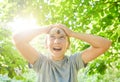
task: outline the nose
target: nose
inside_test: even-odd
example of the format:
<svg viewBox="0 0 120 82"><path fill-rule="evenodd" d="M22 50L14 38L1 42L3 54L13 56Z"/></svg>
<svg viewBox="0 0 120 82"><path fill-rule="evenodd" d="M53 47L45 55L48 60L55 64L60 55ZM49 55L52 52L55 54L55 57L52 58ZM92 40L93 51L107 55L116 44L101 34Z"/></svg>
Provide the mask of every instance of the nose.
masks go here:
<svg viewBox="0 0 120 82"><path fill-rule="evenodd" d="M59 39L55 39L54 42L54 43L59 44L60 42L60 40Z"/></svg>

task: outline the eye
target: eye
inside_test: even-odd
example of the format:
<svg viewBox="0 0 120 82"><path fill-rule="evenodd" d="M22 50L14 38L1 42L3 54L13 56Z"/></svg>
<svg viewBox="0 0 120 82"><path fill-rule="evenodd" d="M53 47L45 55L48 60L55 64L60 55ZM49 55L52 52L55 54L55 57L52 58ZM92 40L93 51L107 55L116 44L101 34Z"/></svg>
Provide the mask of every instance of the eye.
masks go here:
<svg viewBox="0 0 120 82"><path fill-rule="evenodd" d="M61 36L60 39L65 39L65 36Z"/></svg>
<svg viewBox="0 0 120 82"><path fill-rule="evenodd" d="M51 39L55 39L55 36L51 35L50 37Z"/></svg>

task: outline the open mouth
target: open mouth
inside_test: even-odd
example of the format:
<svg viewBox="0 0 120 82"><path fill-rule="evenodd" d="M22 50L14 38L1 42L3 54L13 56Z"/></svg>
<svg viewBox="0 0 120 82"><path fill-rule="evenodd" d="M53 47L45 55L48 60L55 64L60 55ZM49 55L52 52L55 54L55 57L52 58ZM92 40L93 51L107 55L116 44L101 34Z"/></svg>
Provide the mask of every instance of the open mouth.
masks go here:
<svg viewBox="0 0 120 82"><path fill-rule="evenodd" d="M63 49L61 48L53 48L54 51L61 51Z"/></svg>

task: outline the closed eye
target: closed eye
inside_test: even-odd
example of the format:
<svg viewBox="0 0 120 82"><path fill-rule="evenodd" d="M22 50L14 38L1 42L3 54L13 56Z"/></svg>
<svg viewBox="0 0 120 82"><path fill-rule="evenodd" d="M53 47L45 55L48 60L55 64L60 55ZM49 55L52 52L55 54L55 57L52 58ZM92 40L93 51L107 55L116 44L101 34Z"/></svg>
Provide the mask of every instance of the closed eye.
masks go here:
<svg viewBox="0 0 120 82"><path fill-rule="evenodd" d="M65 36L60 36L60 39L65 39Z"/></svg>
<svg viewBox="0 0 120 82"><path fill-rule="evenodd" d="M54 38L56 37L52 35L49 37Z"/></svg>

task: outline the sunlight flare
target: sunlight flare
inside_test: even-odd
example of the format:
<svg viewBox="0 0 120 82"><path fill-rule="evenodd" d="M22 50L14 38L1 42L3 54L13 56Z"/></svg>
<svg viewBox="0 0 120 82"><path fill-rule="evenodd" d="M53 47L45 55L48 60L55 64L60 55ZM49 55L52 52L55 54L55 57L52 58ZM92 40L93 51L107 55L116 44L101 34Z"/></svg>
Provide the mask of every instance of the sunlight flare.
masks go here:
<svg viewBox="0 0 120 82"><path fill-rule="evenodd" d="M14 20L8 24L12 29L13 33L15 31L19 31L32 28L37 28L38 26L36 22L36 19L32 18L25 18L21 17L18 17L14 18Z"/></svg>

